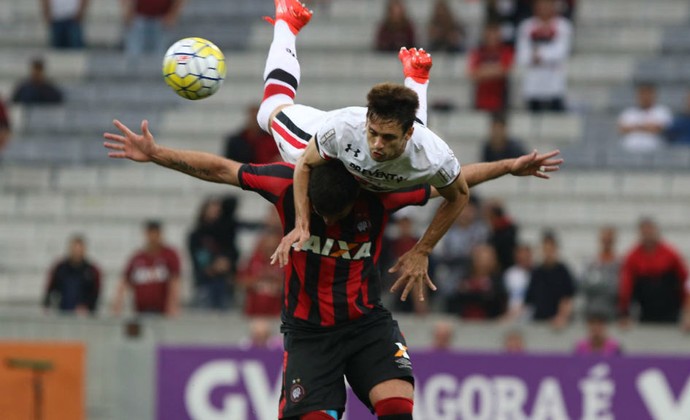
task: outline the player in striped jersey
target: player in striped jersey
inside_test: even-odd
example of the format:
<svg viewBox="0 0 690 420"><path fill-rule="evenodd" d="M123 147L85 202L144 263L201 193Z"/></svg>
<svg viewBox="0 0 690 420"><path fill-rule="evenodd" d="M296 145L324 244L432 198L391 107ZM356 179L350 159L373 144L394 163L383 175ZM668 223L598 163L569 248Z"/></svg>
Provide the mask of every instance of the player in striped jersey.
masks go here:
<svg viewBox="0 0 690 420"><path fill-rule="evenodd" d="M405 300L414 286L418 284L419 298L423 299L424 285L436 290L428 275L428 255L463 209L469 198L469 190L458 160L449 146L426 126L426 95L431 59L425 51L401 49L400 56L405 76L405 86L389 83L375 85L367 96L367 107L350 107L328 112L294 103L301 73L296 51L296 39L299 32L311 19L313 13L297 0L275 0L276 20L269 19L274 25L274 37L267 57L264 75L264 97L256 119L263 129L272 133L284 160L295 163L295 228L286 234L273 257L282 266L286 265L292 245L299 249L310 239L310 205L307 193L310 170L331 160L340 160L365 190L373 191L390 191L426 183L431 184L444 198L428 228L417 244L400 258L390 270L400 274L392 289L403 288L401 299ZM554 166L545 166L538 176L547 177L544 172L554 170Z"/></svg>
<svg viewBox="0 0 690 420"><path fill-rule="evenodd" d="M373 192L360 189L359 184L337 159L312 171L309 190L312 206L310 213L311 235L300 250L293 250L285 272L282 330L285 336L284 372L279 415L281 419L312 420L339 418L345 406L345 376L361 401L369 406L381 420L412 420L413 396L412 363L407 352L405 340L390 313L381 305L379 272L377 264L381 248L381 236L391 214L398 209L410 205L420 205L439 193L432 187L421 185L389 192ZM137 134L118 121L113 122L122 134L105 133L105 147L111 150L110 157L157 164L211 182L223 183L257 192L274 205L280 214L285 233L294 227L293 165L286 163L267 165L242 164L209 153L171 149L156 144L145 120L141 126L142 134ZM526 155L517 159L466 165L463 171L470 186L510 173L519 176L535 175L543 165L558 165L547 156Z"/></svg>

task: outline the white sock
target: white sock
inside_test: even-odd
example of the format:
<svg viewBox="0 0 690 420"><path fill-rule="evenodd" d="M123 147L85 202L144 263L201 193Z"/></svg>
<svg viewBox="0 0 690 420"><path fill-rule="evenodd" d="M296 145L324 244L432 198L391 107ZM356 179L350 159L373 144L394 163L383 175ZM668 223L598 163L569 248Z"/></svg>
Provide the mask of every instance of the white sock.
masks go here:
<svg viewBox="0 0 690 420"><path fill-rule="evenodd" d="M296 37L289 28L286 22L277 19L274 26L274 37L270 47L263 76L265 82L273 70L279 69L293 76L295 80L299 83L300 75L300 67L296 57Z"/></svg>
<svg viewBox="0 0 690 420"><path fill-rule="evenodd" d="M404 85L417 93L419 100L419 106L418 110L416 114L417 119L421 121L423 125L427 125L427 115L428 111L427 100L427 93L429 82L421 84L409 77L404 79Z"/></svg>

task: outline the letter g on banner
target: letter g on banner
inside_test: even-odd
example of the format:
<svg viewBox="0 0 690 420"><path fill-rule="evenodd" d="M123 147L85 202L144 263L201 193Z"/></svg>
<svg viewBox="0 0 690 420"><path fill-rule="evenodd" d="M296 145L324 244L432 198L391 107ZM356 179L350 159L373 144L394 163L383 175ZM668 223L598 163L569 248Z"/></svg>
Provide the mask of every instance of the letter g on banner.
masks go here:
<svg viewBox="0 0 690 420"><path fill-rule="evenodd" d="M220 386L231 386L236 385L239 379L239 370L235 362L226 360L219 360L206 363L197 369L190 377L185 390L185 405L190 418L197 420L216 420L239 419L247 418L247 401L243 395L228 395L224 397L220 408L214 406L211 402L211 394L214 389Z"/></svg>

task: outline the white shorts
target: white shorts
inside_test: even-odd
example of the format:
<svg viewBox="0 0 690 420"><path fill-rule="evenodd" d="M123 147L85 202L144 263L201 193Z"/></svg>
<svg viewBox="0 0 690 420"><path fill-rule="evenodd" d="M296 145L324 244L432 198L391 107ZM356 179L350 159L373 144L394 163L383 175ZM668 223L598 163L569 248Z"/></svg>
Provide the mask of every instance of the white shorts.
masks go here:
<svg viewBox="0 0 690 420"><path fill-rule="evenodd" d="M301 105L292 105L285 108L277 114L271 123L271 127L272 135L276 143L283 160L289 163L296 163L298 159L303 153L309 141L318 130L323 122L327 112L312 107Z"/></svg>

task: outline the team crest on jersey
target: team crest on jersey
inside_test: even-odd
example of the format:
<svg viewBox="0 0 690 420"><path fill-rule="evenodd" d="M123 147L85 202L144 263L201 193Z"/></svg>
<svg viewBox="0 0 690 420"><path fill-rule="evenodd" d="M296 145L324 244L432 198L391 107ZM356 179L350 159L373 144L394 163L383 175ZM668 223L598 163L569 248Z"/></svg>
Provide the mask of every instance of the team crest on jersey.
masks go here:
<svg viewBox="0 0 690 420"><path fill-rule="evenodd" d="M305 397L306 393L305 388L301 385L301 381L298 377L298 379L292 381L292 384L289 391L289 395L290 399L293 403L297 403Z"/></svg>
<svg viewBox="0 0 690 420"><path fill-rule="evenodd" d="M368 231L371 227L372 226L371 221L367 220L362 220L358 222L356 227L358 232L361 233Z"/></svg>
<svg viewBox="0 0 690 420"><path fill-rule="evenodd" d="M330 129L332 130L327 131L324 135L319 138L319 143L323 145L325 145L330 142L335 138L335 134L336 134L334 129Z"/></svg>
<svg viewBox="0 0 690 420"><path fill-rule="evenodd" d="M323 256L356 261L364 258L371 257L371 242L357 243L352 243L340 240L329 238L324 239L313 234L308 240L303 243L301 250L307 252L311 252Z"/></svg>

